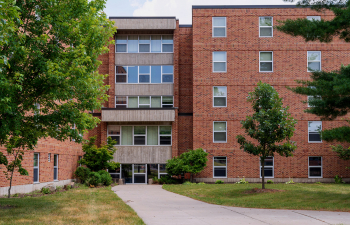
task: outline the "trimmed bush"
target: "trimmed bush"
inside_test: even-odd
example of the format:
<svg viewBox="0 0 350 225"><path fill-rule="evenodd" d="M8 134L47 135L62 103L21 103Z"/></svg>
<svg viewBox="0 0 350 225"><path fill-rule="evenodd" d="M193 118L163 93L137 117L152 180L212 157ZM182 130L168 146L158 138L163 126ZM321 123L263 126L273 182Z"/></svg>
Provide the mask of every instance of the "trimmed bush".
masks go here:
<svg viewBox="0 0 350 225"><path fill-rule="evenodd" d="M216 180L215 184L224 184L224 181L220 180Z"/></svg>
<svg viewBox="0 0 350 225"><path fill-rule="evenodd" d="M101 170L97 173L99 173L101 177L101 183L103 183L103 185L108 186L112 184L112 178L110 174L106 171L105 170Z"/></svg>
<svg viewBox="0 0 350 225"><path fill-rule="evenodd" d="M101 181L101 175L97 172L92 172L89 174L89 178L88 178L85 183L89 186L98 186L99 183L100 185Z"/></svg>
<svg viewBox="0 0 350 225"><path fill-rule="evenodd" d="M89 173L90 175L91 171L89 168L83 167L78 167L74 174L75 176L76 177L80 179L81 183L85 183L85 182L89 177Z"/></svg>

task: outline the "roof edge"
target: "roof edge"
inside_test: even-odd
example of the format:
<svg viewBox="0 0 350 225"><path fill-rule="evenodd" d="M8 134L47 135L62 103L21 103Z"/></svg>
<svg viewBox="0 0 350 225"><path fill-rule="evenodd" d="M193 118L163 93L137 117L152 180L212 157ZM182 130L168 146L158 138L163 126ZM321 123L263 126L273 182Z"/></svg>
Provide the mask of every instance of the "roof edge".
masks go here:
<svg viewBox="0 0 350 225"><path fill-rule="evenodd" d="M301 8L301 6L293 5L194 5L193 4L192 9L232 9L236 8L240 9L244 8L248 9L250 8L254 9L265 8Z"/></svg>
<svg viewBox="0 0 350 225"><path fill-rule="evenodd" d="M110 16L109 19L176 19L176 17L124 17Z"/></svg>

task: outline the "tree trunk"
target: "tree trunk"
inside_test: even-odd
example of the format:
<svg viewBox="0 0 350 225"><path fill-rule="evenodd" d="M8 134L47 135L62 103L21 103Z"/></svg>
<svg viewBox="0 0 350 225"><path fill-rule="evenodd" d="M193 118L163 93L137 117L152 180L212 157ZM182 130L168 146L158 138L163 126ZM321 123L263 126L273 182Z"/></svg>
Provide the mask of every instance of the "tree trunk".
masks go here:
<svg viewBox="0 0 350 225"><path fill-rule="evenodd" d="M264 174L264 163L265 157L261 157L262 171L261 170L262 175L261 173L262 177L262 189L265 189Z"/></svg>
<svg viewBox="0 0 350 225"><path fill-rule="evenodd" d="M192 184L193 182L193 174L191 172L190 176L190 180Z"/></svg>
<svg viewBox="0 0 350 225"><path fill-rule="evenodd" d="M14 170L14 168L11 173L10 184L8 191L8 198L10 198L10 193L12 185L12 181Z"/></svg>

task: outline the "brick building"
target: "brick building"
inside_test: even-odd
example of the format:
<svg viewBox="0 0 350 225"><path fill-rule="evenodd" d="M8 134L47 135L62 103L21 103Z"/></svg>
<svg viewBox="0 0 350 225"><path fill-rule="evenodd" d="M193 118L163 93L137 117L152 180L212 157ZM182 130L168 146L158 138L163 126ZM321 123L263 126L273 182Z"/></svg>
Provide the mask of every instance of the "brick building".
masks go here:
<svg viewBox="0 0 350 225"><path fill-rule="evenodd" d="M93 113L103 121L92 133L98 136L98 143L105 143L108 136L118 141L115 161L122 163L121 171L110 171L113 176L125 178L126 183L147 183L148 178L159 177L166 173L164 167L167 160L190 149L202 148L209 153L207 167L197 176L196 181L214 182L217 178L231 183L244 176L250 181L260 181L261 171L259 157L252 156L240 150L235 136L244 133L239 122L252 112L250 104L246 102L246 98L259 81L271 84L283 98L285 106L290 106L290 112L298 122L292 141L296 141L298 147L293 157L285 158L277 156L266 161L265 176L278 182L286 181L292 178L298 182L331 182L336 174L349 179L350 172L344 168L348 165L331 151L328 143L322 143L317 130L345 125L341 118L334 121L321 121L318 117L303 112L308 106L301 102L307 100L306 96L297 95L286 89L286 86L296 86L295 79L309 79L310 74L309 69L336 70L342 64L350 64L350 45L338 39L329 44L314 42L306 43L301 37L292 37L273 29L273 25L279 20L302 18L327 20L333 17L332 12L317 12L310 9L284 5L282 6L192 6L192 25L179 25L179 21L172 17L110 17L118 29L115 36L116 44L110 47L110 53L102 56L103 64L100 68L100 72L110 74L106 82L111 87L109 91L110 98L101 112Z"/></svg>

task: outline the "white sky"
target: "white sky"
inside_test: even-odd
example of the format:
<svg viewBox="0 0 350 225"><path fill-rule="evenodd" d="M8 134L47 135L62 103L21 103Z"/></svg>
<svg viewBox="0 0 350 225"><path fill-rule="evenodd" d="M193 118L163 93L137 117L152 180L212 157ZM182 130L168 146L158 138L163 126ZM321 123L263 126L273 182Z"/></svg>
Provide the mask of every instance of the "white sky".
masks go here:
<svg viewBox="0 0 350 225"><path fill-rule="evenodd" d="M246 0L242 1L234 0L107 0L105 12L108 16L174 16L179 20L180 24L192 24L192 5L290 5L290 2L285 2L282 0L266 0L262 1L256 0Z"/></svg>

